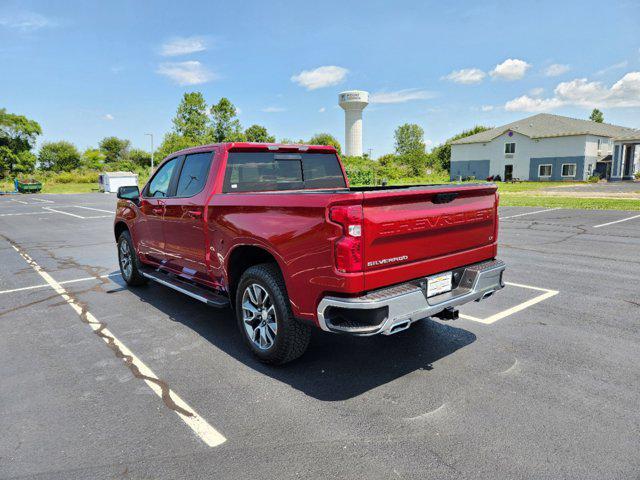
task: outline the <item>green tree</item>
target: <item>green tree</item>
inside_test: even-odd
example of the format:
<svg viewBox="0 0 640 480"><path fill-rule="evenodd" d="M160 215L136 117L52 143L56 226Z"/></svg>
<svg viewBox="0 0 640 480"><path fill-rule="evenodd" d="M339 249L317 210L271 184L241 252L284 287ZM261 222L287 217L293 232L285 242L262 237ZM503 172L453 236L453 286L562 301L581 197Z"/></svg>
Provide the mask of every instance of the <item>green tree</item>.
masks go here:
<svg viewBox="0 0 640 480"><path fill-rule="evenodd" d="M266 127L260 125L254 124L246 129L245 132L246 140L250 142L267 143L275 143L275 137L269 134Z"/></svg>
<svg viewBox="0 0 640 480"><path fill-rule="evenodd" d="M100 169L104 166L105 160L105 155L100 149L92 148L88 148L82 153L81 162L81 166L89 169L96 170Z"/></svg>
<svg viewBox="0 0 640 480"><path fill-rule="evenodd" d="M17 173L27 173L32 172L35 166L35 156L30 152L34 147L38 135L42 133L41 127L38 123L23 116L9 113L4 109L0 109L0 178Z"/></svg>
<svg viewBox="0 0 640 480"><path fill-rule="evenodd" d="M141 149L131 149L129 153L129 160L135 165L139 167L149 167L151 164L151 154Z"/></svg>
<svg viewBox="0 0 640 480"><path fill-rule="evenodd" d="M280 144L289 144L294 145L299 144L303 144L308 143L301 139L295 142L293 139L287 138L281 138L279 141Z"/></svg>
<svg viewBox="0 0 640 480"><path fill-rule="evenodd" d="M320 145L333 146L337 151L340 156L341 152L341 146L339 142L335 137L328 133L320 133L315 135L307 142L312 145Z"/></svg>
<svg viewBox="0 0 640 480"><path fill-rule="evenodd" d="M170 132L165 135L161 144L155 154L156 166L165 158L169 155L177 151L187 148L197 146L200 144L197 140L182 136L174 132Z"/></svg>
<svg viewBox="0 0 640 480"><path fill-rule="evenodd" d="M56 172L69 171L79 167L81 162L81 156L78 150L72 143L65 141L59 141L57 142L45 142L40 149L38 157L39 167L44 170L48 170Z"/></svg>
<svg viewBox="0 0 640 480"><path fill-rule="evenodd" d="M0 145L0 178L4 178L14 171L14 166L18 161L17 155L10 148L5 145Z"/></svg>
<svg viewBox="0 0 640 480"><path fill-rule="evenodd" d="M98 144L100 149L105 156L105 163L107 164L121 161L128 160L128 157L130 145L130 141L125 139L120 139L114 136L106 137Z"/></svg>
<svg viewBox="0 0 640 480"><path fill-rule="evenodd" d="M404 155L418 153L424 153L425 149L424 136L424 130L419 125L406 123L400 126L396 129L394 134L395 138L395 150L398 155Z"/></svg>
<svg viewBox="0 0 640 480"><path fill-rule="evenodd" d="M17 154L22 151L33 149L38 135L42 133L41 127L36 121L28 119L24 116L9 113L4 109L0 109L0 146L7 146L13 153Z"/></svg>
<svg viewBox="0 0 640 480"><path fill-rule="evenodd" d="M398 156L398 162L402 165L408 166L411 177L412 176L422 176L425 174L425 170L427 166L429 156L424 152L424 151L414 150Z"/></svg>
<svg viewBox="0 0 640 480"><path fill-rule="evenodd" d="M591 113L589 119L594 122L599 123L603 123L604 121L604 116L603 112L596 108L594 108Z"/></svg>
<svg viewBox="0 0 640 480"><path fill-rule="evenodd" d="M493 127L489 127L478 125L471 129L462 131L462 132L448 139L445 143L434 148L430 155L433 159L433 163L436 167L445 171L450 171L451 149L451 142L463 138L491 129Z"/></svg>
<svg viewBox="0 0 640 480"><path fill-rule="evenodd" d="M205 143L203 140L209 132L209 118L207 112L207 105L201 92L191 92L185 93L179 105L175 116L173 119L174 131L179 135Z"/></svg>
<svg viewBox="0 0 640 480"><path fill-rule="evenodd" d="M210 110L212 117L212 138L214 142L218 142L239 141L243 139L242 127L237 117L237 111L234 105L227 98L222 97L217 104L213 105Z"/></svg>

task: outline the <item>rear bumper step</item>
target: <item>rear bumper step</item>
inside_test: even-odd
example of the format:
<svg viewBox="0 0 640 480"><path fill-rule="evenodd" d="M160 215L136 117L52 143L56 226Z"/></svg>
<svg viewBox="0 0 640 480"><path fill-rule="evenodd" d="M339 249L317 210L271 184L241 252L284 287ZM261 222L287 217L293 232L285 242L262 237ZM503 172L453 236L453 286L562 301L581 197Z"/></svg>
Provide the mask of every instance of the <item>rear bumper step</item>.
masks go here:
<svg viewBox="0 0 640 480"><path fill-rule="evenodd" d="M413 322L427 317L436 316L449 321L458 317L456 307L474 301L479 301L490 296L504 287L502 276L506 266L501 260L496 259L466 266L462 269L458 282L451 291L427 298L425 292L425 279L419 279L368 293L360 297L346 298L329 296L322 299L318 306L317 313L320 326L325 331L363 336L382 334L389 335L408 328Z"/></svg>
<svg viewBox="0 0 640 480"><path fill-rule="evenodd" d="M166 286L216 308L223 308L228 306L229 302L227 298L214 292L198 286L187 281L181 279L175 275L164 271L146 267L141 268L141 274L145 277L151 280Z"/></svg>

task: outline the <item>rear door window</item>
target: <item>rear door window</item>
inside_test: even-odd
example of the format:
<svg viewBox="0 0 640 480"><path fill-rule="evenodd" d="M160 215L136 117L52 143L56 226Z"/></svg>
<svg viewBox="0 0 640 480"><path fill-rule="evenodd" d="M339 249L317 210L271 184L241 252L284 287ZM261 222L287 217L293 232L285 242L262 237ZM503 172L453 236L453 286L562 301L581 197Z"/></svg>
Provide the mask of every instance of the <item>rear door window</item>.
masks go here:
<svg viewBox="0 0 640 480"><path fill-rule="evenodd" d="M195 154L187 155L184 161L177 184L176 197L191 197L202 191L206 183L208 177L212 156L212 152L204 152Z"/></svg>
<svg viewBox="0 0 640 480"><path fill-rule="evenodd" d="M336 155L332 154L257 152L230 152L226 166L224 192L273 191L311 188L345 188L346 184Z"/></svg>

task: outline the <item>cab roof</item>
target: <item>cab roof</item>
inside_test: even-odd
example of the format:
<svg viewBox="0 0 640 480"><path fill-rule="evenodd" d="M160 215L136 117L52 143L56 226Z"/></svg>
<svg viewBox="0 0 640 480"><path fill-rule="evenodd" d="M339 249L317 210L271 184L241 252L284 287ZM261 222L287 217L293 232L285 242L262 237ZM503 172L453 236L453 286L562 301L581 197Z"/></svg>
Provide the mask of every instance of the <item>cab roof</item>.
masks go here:
<svg viewBox="0 0 640 480"><path fill-rule="evenodd" d="M180 155L204 152L211 151L216 148L222 149L226 151L275 151L298 152L314 152L337 153L335 147L322 145L291 144L269 143L239 142L227 142L223 143L214 143L200 146L192 147L175 152L170 155L171 157Z"/></svg>

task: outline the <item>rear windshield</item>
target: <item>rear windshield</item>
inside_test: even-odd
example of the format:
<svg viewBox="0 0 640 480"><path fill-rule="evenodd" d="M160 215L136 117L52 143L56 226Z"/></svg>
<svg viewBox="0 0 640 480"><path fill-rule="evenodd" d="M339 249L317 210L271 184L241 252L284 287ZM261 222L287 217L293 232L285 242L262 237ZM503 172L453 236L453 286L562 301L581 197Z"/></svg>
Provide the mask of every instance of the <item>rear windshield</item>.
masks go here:
<svg viewBox="0 0 640 480"><path fill-rule="evenodd" d="M345 188L346 184L336 154L309 153L244 152L230 152L226 166L224 192L235 192L287 190L310 188Z"/></svg>

